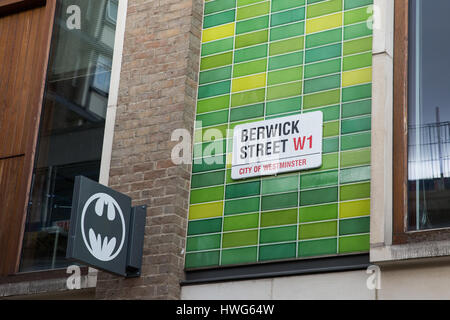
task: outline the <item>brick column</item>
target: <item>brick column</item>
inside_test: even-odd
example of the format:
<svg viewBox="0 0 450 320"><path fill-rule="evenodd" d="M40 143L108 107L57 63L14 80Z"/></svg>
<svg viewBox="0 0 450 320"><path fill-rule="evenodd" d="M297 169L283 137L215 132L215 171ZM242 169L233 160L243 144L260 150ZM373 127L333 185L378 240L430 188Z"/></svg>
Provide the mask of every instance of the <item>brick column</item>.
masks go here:
<svg viewBox="0 0 450 320"><path fill-rule="evenodd" d="M192 132L194 119L196 88L200 49L201 24L203 0L129 0L125 34L123 58L112 155L109 186L132 197L134 205L148 205L147 222L144 246L142 277L134 279L125 279L100 272L98 276L96 295L97 299L180 299L179 281L183 279L184 256L187 222L190 176L190 165L174 165L171 160L171 150L176 143L169 140L174 129L185 128Z"/></svg>

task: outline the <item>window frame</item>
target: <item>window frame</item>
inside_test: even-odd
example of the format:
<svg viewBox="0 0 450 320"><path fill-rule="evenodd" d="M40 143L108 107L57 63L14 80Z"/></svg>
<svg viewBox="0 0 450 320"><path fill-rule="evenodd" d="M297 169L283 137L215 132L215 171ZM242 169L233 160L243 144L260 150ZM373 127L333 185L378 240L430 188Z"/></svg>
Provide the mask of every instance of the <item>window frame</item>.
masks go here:
<svg viewBox="0 0 450 320"><path fill-rule="evenodd" d="M394 7L395 20L394 25L394 57L393 61L394 65L393 110L393 232L392 236L393 244L403 244L429 241L450 240L450 228L446 228L412 231L407 231L408 188L408 89L408 68L409 46L409 8L410 0L395 0Z"/></svg>

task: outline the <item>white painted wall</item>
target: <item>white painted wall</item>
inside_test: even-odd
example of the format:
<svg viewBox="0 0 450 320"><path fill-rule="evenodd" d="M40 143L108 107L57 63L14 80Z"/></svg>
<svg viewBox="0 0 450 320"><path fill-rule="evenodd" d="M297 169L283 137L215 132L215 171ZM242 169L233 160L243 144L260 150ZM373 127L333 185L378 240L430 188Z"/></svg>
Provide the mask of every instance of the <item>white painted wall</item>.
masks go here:
<svg viewBox="0 0 450 320"><path fill-rule="evenodd" d="M402 299L411 300L450 300L450 262L441 262L439 258L432 258L420 263L405 263L388 267L382 267L381 272L381 288L377 291L378 299L383 300L398 300Z"/></svg>
<svg viewBox="0 0 450 320"><path fill-rule="evenodd" d="M340 272L273 278L254 280L236 281L216 283L184 286L182 287L181 296L181 300L347 300L374 300L376 295L374 290L367 289L366 282L369 276L364 270L358 271Z"/></svg>

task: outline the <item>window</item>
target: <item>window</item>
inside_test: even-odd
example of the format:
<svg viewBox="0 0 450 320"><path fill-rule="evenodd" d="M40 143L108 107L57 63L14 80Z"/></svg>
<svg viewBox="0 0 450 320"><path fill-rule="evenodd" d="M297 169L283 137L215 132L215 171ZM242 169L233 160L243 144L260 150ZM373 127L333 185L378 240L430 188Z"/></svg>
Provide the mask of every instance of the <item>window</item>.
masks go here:
<svg viewBox="0 0 450 320"><path fill-rule="evenodd" d="M115 25L107 22L105 13L110 1L58 0L46 84L33 176L28 209L20 268L21 272L60 268L67 266L66 256L67 234L70 218L74 178L78 175L83 175L97 181L99 174L109 87L114 41ZM66 25L67 9L71 5L78 5L81 10L81 30L69 30Z"/></svg>
<svg viewBox="0 0 450 320"><path fill-rule="evenodd" d="M441 37L450 31L447 21L447 14L450 10L450 2L446 0L425 1L421 0L396 1L395 71L394 126L394 205L395 209L394 220L394 242L405 242L424 239L436 239L447 237L450 226L450 95L448 75L450 74L450 66L447 59L450 54L450 44Z"/></svg>

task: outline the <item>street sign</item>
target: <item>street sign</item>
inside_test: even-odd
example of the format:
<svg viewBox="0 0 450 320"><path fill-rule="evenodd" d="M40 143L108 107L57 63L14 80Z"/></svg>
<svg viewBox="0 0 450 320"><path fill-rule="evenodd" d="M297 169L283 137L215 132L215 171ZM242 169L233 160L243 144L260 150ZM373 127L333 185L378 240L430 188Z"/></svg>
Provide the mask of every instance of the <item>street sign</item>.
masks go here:
<svg viewBox="0 0 450 320"><path fill-rule="evenodd" d="M274 175L294 171L313 169L322 166L323 112L313 112L256 122L235 126L233 138L232 170L231 175L234 180L242 179L260 176Z"/></svg>
<svg viewBox="0 0 450 320"><path fill-rule="evenodd" d="M76 178L72 206L67 254L67 258L74 259L103 270L124 276L138 276L140 271L146 212L145 207L131 208L131 198L82 176Z"/></svg>

